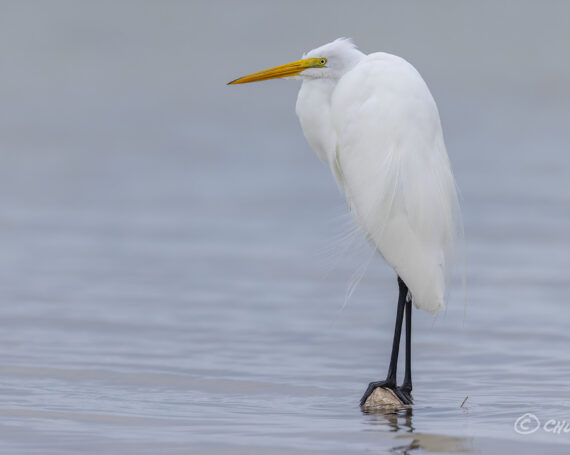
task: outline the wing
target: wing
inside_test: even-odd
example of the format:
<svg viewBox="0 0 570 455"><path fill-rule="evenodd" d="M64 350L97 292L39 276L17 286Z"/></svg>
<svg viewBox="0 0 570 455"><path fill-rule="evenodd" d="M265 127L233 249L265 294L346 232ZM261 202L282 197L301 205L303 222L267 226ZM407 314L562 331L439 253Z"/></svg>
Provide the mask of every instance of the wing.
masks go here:
<svg viewBox="0 0 570 455"><path fill-rule="evenodd" d="M444 306L447 278L456 231L456 221L459 214L459 207L455 184L446 151L437 107L425 83L417 71L403 59L389 54L377 53L368 56L341 78L333 94L331 112L337 139L338 162L342 172L344 188L355 218L383 256L410 288L415 305L437 314Z"/></svg>

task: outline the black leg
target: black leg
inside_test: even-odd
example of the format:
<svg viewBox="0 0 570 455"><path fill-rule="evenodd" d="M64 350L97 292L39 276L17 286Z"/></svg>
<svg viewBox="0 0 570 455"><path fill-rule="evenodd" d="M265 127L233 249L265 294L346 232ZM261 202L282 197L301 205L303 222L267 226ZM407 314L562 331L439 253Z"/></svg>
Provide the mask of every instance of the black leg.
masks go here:
<svg viewBox="0 0 570 455"><path fill-rule="evenodd" d="M413 399L411 395L412 388L411 369L411 329L412 307L412 302L411 298L406 301L405 317L406 319L406 348L405 371L404 380L400 388L400 392L408 399L410 403L413 403Z"/></svg>
<svg viewBox="0 0 570 455"><path fill-rule="evenodd" d="M399 295L395 328L390 363L386 380L382 381L371 382L360 401L360 405L363 406L370 395L376 388L381 387L393 390L400 400L405 404L411 404L411 400L402 393L396 384L397 367L402 325L404 314L404 310L407 303L408 287L398 276ZM406 363L406 371L410 371L409 370ZM406 355L407 353L409 344L407 344L407 348ZM411 317L406 319L410 321ZM407 329L407 337L409 332ZM409 358L407 354L407 359Z"/></svg>
<svg viewBox="0 0 570 455"><path fill-rule="evenodd" d="M390 361L386 382L394 386L396 385L397 368L399 353L399 348L401 336L401 332L408 289L404 282L398 277L399 293L395 328Z"/></svg>

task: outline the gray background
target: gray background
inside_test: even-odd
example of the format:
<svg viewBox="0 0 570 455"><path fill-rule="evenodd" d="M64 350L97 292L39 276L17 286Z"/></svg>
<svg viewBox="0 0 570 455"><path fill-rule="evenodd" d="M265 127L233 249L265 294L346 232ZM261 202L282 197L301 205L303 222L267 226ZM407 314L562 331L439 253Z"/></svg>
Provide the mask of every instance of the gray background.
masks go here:
<svg viewBox="0 0 570 455"><path fill-rule="evenodd" d="M568 57L570 4L566 2L324 2L157 2L5 1L0 4L0 448L7 453L250 453L466 452L567 453L570 436L539 432L519 436L512 427L517 417L531 411L541 420L570 418L569 356L570 178L570 65ZM397 414L362 414L356 404L367 382L384 377L391 341L396 290L394 273L376 257L344 310L340 311L347 289L371 254L355 235L344 202L328 172L305 143L293 110L299 84L288 80L228 88L224 83L246 73L297 59L303 52L340 36L351 36L364 52L389 51L408 59L422 73L438 102L449 153L462 194L466 237L467 302L465 315L461 286L454 288L448 311L436 319L420 311L414 314L414 411Z"/></svg>

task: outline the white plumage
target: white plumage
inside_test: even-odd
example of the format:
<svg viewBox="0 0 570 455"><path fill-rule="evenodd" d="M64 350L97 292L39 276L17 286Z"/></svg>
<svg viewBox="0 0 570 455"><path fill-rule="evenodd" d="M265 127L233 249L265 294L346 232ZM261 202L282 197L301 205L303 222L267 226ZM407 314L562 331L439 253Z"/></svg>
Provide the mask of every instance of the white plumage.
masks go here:
<svg viewBox="0 0 570 455"><path fill-rule="evenodd" d="M443 309L459 211L457 193L446 150L437 106L427 86L415 68L402 58L386 53L362 54L348 39L339 39L306 53L303 58L326 57L328 69L309 69L302 74L303 83L297 99L296 111L307 141L320 158L327 163L346 196L352 215L380 253L409 287L415 306L435 314Z"/></svg>
<svg viewBox="0 0 570 455"><path fill-rule="evenodd" d="M437 106L427 86L415 68L402 58L385 53L364 54L348 39L341 38L303 54L303 59L236 79L230 85L274 78L295 78L304 80L296 103L296 111L307 141L320 158L328 164L339 186L344 192L352 214L367 236L408 287L416 306L435 314L444 308L446 290L459 212L458 197L445 146Z"/></svg>

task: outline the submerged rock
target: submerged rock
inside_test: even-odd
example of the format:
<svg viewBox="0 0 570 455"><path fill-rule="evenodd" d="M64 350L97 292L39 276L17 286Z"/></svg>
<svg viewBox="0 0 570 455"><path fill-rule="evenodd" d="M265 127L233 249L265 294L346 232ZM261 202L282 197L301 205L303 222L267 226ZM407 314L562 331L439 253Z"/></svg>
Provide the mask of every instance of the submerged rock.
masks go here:
<svg viewBox="0 0 570 455"><path fill-rule="evenodd" d="M402 408L409 407L409 405L405 405L395 394L392 390L379 387L377 387L368 398L362 408L373 407L383 407Z"/></svg>

